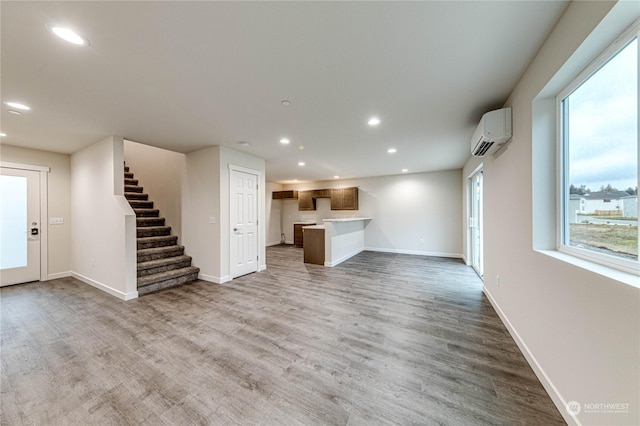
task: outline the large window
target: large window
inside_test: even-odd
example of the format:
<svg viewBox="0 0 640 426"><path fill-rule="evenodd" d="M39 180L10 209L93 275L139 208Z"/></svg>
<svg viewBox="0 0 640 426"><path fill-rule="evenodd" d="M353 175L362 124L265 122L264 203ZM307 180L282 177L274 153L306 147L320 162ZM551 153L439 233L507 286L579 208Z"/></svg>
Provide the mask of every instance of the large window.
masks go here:
<svg viewBox="0 0 640 426"><path fill-rule="evenodd" d="M636 23L558 96L558 107L560 114L561 200L559 249L581 257L621 269L638 273L640 264L638 254L638 177L639 173L638 122L638 24Z"/></svg>

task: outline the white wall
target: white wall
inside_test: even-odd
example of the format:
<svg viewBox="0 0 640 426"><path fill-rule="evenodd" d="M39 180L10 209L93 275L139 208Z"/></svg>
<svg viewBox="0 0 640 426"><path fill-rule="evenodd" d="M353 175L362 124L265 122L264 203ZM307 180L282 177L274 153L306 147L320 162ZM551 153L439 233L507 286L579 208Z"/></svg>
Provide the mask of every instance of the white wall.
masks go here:
<svg viewBox="0 0 640 426"><path fill-rule="evenodd" d="M211 147L186 154L186 161L185 178L183 182L182 199L183 208L182 217L182 239L186 254L190 255L193 259L192 264L200 268L199 278L213 282L221 283L220 266L220 152L219 147ZM210 217L214 223L210 224Z"/></svg>
<svg viewBox="0 0 640 426"><path fill-rule="evenodd" d="M144 193L149 194L149 199L154 202L154 207L160 210L160 215L166 219L165 224L172 227L172 235L178 236L179 245L182 243L181 235L182 215L182 181L185 171L186 158L184 154L125 140L124 145L125 161L130 170L139 181L139 185L144 187Z"/></svg>
<svg viewBox="0 0 640 426"><path fill-rule="evenodd" d="M336 180L306 184L285 185L285 189L295 189L302 190L359 186L359 211L330 211L330 199L317 199L316 212L298 211L297 200L282 200L282 230L285 234L288 243L293 243L293 222L311 220L321 223L322 219L356 216L373 218L365 229L365 249L414 254L454 257L462 257L462 234L460 224L462 220L462 200L461 170L446 171L346 180Z"/></svg>
<svg viewBox="0 0 640 426"><path fill-rule="evenodd" d="M265 219L265 197L263 197L265 185L265 172L266 168L264 159L225 147L220 147L220 190L221 212L220 229L221 277L230 277L230 239L231 227L229 214L230 208L230 165L238 166L253 170L259 173L258 180L259 189L258 210L258 219L259 223L258 232L258 270L266 269L266 243L265 239L267 223Z"/></svg>
<svg viewBox="0 0 640 426"><path fill-rule="evenodd" d="M259 224L258 237L259 270L265 269L265 228L265 163L263 159L224 147L216 146L186 154L186 170L183 188L183 220L182 224L183 238L186 252L193 257L193 264L201 268L199 277L204 280L219 283L230 281L230 220L229 216L230 202L230 165L239 166L257 171L260 175L258 180L259 184L258 217Z"/></svg>
<svg viewBox="0 0 640 426"><path fill-rule="evenodd" d="M124 197L124 153L123 140L119 137L112 136L74 153L71 157L71 248L71 264L73 276L100 289L125 300L137 297L136 272L136 231L135 214Z"/></svg>
<svg viewBox="0 0 640 426"><path fill-rule="evenodd" d="M47 256L48 260L48 279L70 276L71 264L71 215L70 192L70 155L62 154L1 144L1 155L2 161L9 162L49 167L47 195L48 209L48 217L64 218L64 224L56 225L42 224L47 228L48 238Z"/></svg>
<svg viewBox="0 0 640 426"><path fill-rule="evenodd" d="M609 12L613 2L573 2L523 76L505 105L513 107L513 140L498 157L484 157L485 291L565 418L571 424L600 425L640 424L640 292L638 288L607 276L602 269L590 269L550 251L533 249L553 248L555 239L555 169L554 108L553 99L535 99L549 81L559 76L568 78L579 71L611 40L586 38ZM584 404L614 403L629 404L629 411L622 413L580 413L576 420L567 414L565 405L569 400ZM606 19L607 29L621 19L629 23L638 12L637 2L620 2ZM464 178L474 169L479 160L471 159L463 170ZM573 71L561 68L570 57L573 61ZM614 37L624 26L611 33Z"/></svg>
<svg viewBox="0 0 640 426"><path fill-rule="evenodd" d="M272 194L273 192L282 190L282 185L280 184L270 182L266 182L264 194L265 199L266 233L266 245L268 246L280 244L282 228L282 208L283 200L272 200Z"/></svg>

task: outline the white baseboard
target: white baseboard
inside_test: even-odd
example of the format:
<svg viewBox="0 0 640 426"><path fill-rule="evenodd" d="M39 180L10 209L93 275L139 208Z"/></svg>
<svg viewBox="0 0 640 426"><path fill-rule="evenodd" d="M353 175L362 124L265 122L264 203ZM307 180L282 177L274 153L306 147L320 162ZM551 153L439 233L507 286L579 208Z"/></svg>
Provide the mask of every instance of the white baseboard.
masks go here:
<svg viewBox="0 0 640 426"><path fill-rule="evenodd" d="M464 254L460 254L461 258L466 265L470 265L470 262L468 262L467 258Z"/></svg>
<svg viewBox="0 0 640 426"><path fill-rule="evenodd" d="M258 273L259 272L263 271L267 269L267 265L265 264L261 265L260 265L258 269Z"/></svg>
<svg viewBox="0 0 640 426"><path fill-rule="evenodd" d="M280 245L281 244L280 241L275 241L277 242L270 242L266 244L267 247L270 246Z"/></svg>
<svg viewBox="0 0 640 426"><path fill-rule="evenodd" d="M66 272L52 273L48 274L47 277L47 281L61 278L65 278L73 276L71 271L64 271Z"/></svg>
<svg viewBox="0 0 640 426"><path fill-rule="evenodd" d="M198 279L205 281L214 283L218 284L222 284L231 280L229 276L218 277L205 274L198 274Z"/></svg>
<svg viewBox="0 0 640 426"><path fill-rule="evenodd" d="M94 280L72 271L71 272L71 276L92 286L93 287L105 292L120 299L125 301L133 299L138 297L138 293L137 291L126 293L114 289Z"/></svg>
<svg viewBox="0 0 640 426"><path fill-rule="evenodd" d="M327 267L333 267L360 253L366 249L358 249L332 262L326 262L325 260L324 266Z"/></svg>
<svg viewBox="0 0 640 426"><path fill-rule="evenodd" d="M464 259L464 256L461 254L452 253L436 252L418 251L412 250L392 249L388 248L381 248L365 247L364 250L369 251L403 254L415 255L435 257L440 257L451 258Z"/></svg>
<svg viewBox="0 0 640 426"><path fill-rule="evenodd" d="M487 297L496 312L523 354L536 375L556 406L558 410L563 417L567 424L572 425L581 426L581 423L575 417L570 415L567 411L567 402L561 395L529 349L493 297L485 285L483 288L483 292Z"/></svg>
<svg viewBox="0 0 640 426"><path fill-rule="evenodd" d="M287 241L289 240L285 241L285 244L293 245L294 243L294 241Z"/></svg>

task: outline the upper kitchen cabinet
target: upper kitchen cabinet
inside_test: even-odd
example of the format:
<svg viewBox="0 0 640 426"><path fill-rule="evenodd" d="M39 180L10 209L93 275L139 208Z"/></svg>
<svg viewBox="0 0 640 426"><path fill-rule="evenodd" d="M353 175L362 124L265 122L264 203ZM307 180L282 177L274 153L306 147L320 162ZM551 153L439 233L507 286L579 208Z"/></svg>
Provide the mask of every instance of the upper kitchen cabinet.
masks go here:
<svg viewBox="0 0 640 426"><path fill-rule="evenodd" d="M312 193L313 198L331 198L331 190L329 189L319 189L311 191Z"/></svg>
<svg viewBox="0 0 640 426"><path fill-rule="evenodd" d="M351 188L331 189L331 210L358 210L358 187L349 187Z"/></svg>
<svg viewBox="0 0 640 426"><path fill-rule="evenodd" d="M312 191L298 191L298 211L316 211L316 201L313 197Z"/></svg>
<svg viewBox="0 0 640 426"><path fill-rule="evenodd" d="M280 200L286 199L290 199L294 200L298 199L298 191L294 190L286 190L284 191L274 191L272 194L272 198L273 200L282 199Z"/></svg>

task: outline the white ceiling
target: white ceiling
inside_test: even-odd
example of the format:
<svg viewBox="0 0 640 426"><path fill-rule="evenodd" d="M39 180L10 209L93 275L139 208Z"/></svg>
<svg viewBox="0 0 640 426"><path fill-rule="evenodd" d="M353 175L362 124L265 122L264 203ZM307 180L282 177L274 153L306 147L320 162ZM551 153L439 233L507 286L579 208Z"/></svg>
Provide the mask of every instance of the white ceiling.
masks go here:
<svg viewBox="0 0 640 426"><path fill-rule="evenodd" d="M315 2L1 2L1 100L22 101L33 109L17 117L2 106L3 143L70 154L113 133L142 143L186 153L213 145L223 145L266 158L268 181L282 182L331 179L335 174L345 178L398 174L403 167L415 172L461 168L469 155L469 140L482 113L501 106L568 4L567 1ZM69 25L91 41L90 47L76 47L52 36L46 24ZM374 114L383 121L376 129L365 123ZM283 135L292 139L288 147L278 143ZM237 141L249 141L252 147L241 147ZM293 103L287 108L280 104L285 98ZM397 154L386 154L389 147L397 148Z"/></svg>

